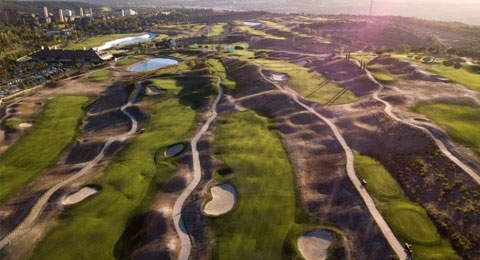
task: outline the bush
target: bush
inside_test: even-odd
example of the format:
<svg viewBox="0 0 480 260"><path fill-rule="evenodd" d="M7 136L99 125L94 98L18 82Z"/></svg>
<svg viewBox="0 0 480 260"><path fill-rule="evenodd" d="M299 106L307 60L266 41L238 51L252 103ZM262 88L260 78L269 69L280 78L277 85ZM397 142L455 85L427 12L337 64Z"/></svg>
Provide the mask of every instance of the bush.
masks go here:
<svg viewBox="0 0 480 260"><path fill-rule="evenodd" d="M237 50L242 50L245 49L241 46L235 46L234 49Z"/></svg>
<svg viewBox="0 0 480 260"><path fill-rule="evenodd" d="M454 66L455 69L459 69L463 67L462 66L460 63L455 63Z"/></svg>
<svg viewBox="0 0 480 260"><path fill-rule="evenodd" d="M428 56L422 59L424 60L422 61L427 62L431 62L432 61L432 57Z"/></svg>
<svg viewBox="0 0 480 260"><path fill-rule="evenodd" d="M415 59L417 60L419 60L423 57L421 56L416 56Z"/></svg>
<svg viewBox="0 0 480 260"><path fill-rule="evenodd" d="M446 66L453 66L454 64L455 63L451 60L445 60L444 62L443 60L443 65Z"/></svg>

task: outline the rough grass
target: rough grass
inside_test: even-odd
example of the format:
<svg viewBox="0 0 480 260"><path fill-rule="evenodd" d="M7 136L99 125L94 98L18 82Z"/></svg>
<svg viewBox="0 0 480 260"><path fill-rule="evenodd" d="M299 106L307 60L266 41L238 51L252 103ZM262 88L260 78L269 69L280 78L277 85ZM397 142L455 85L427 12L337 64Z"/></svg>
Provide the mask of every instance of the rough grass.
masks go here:
<svg viewBox="0 0 480 260"><path fill-rule="evenodd" d="M467 105L446 103L422 103L417 105L412 109L417 112L426 115L431 120L444 129L448 134L451 137L455 140L467 146L480 155L480 108Z"/></svg>
<svg viewBox="0 0 480 260"><path fill-rule="evenodd" d="M127 222L135 216L142 213L149 204L153 196L176 168L174 160L163 155L165 148L170 144L182 142L191 135L195 128L195 112L187 106L181 104L178 99L161 99L149 107L151 114L145 126L145 132L137 137L110 163L102 176L94 182L104 188L97 195L67 209L64 213L58 224L37 247L34 252L34 259L118 259L114 252L121 250L115 247L123 233Z"/></svg>
<svg viewBox="0 0 480 260"><path fill-rule="evenodd" d="M408 199L403 192L402 188L384 167L377 161L369 157L355 153L355 169L358 177L367 181L366 189L374 200L377 207L392 230L401 243L407 242L412 244L413 248L413 260L428 260L460 259L452 248L448 239L441 237L433 223L428 216L426 210L420 205Z"/></svg>
<svg viewBox="0 0 480 260"><path fill-rule="evenodd" d="M75 137L80 119L84 113L82 107L87 103L88 98L84 96L62 96L53 99L46 105L45 109L32 128L28 129L25 134L4 153L0 157L0 181L1 185L0 194L0 202L4 201L37 176L49 167L55 164L61 152L72 142Z"/></svg>
<svg viewBox="0 0 480 260"><path fill-rule="evenodd" d="M110 70L100 70L92 73L88 76L88 80L92 82L103 82L109 80L110 77L112 73Z"/></svg>
<svg viewBox="0 0 480 260"><path fill-rule="evenodd" d="M266 118L262 117L251 111L247 111L223 116L219 118L219 123L216 133L215 147L219 158L232 168L233 172L230 181L238 191L238 203L234 210L224 215L210 220L210 224L216 237L216 242L213 259L282 259L282 249L295 220L295 205L294 174L286 153L279 138L273 133L268 130L268 122Z"/></svg>
<svg viewBox="0 0 480 260"><path fill-rule="evenodd" d="M145 33L128 33L124 34L113 34L97 36L93 37L77 43L69 43L66 47L65 49L73 50L74 49L83 49L85 46L88 50L90 48L97 47L102 45L106 42L126 37L143 35Z"/></svg>
<svg viewBox="0 0 480 260"><path fill-rule="evenodd" d="M276 29L280 31L286 32L290 32L290 29L286 27L285 26L275 22L264 20L259 21L266 26L272 28Z"/></svg>
<svg viewBox="0 0 480 260"><path fill-rule="evenodd" d="M122 66L131 65L136 63L139 62L145 58L145 56L143 55L135 55L137 56L132 56L122 60L116 63L116 66Z"/></svg>
<svg viewBox="0 0 480 260"><path fill-rule="evenodd" d="M322 75L316 72L312 72L301 66L288 62L279 60L255 59L253 62L261 64L271 70L279 72L286 73L289 77L289 85L292 87L303 96L309 100L321 104L325 104L337 93L343 89L336 84L336 83L332 81L316 91L313 92L326 78ZM358 99L351 91L347 91L333 104L342 104L354 102Z"/></svg>
<svg viewBox="0 0 480 260"><path fill-rule="evenodd" d="M285 38L283 37L275 36L267 33L260 30L255 29L249 26L245 26L247 25L243 26L238 26L237 28L242 31L245 32L246 32L252 35L258 36L263 38L267 38L284 40Z"/></svg>
<svg viewBox="0 0 480 260"><path fill-rule="evenodd" d="M430 72L441 76L447 78L453 82L460 84L468 88L476 91L480 91L480 75L475 69L470 66L463 66L462 68L456 69L452 66L444 66L443 64L433 65L428 65L421 62L412 58L407 57L407 55L392 55L393 57L413 62L419 65L423 68Z"/></svg>
<svg viewBox="0 0 480 260"><path fill-rule="evenodd" d="M217 73L218 75L222 80L222 85L227 93L234 91L236 87L236 82L230 78L227 74L226 70L222 63L219 60L215 59L209 59L207 64L210 64Z"/></svg>

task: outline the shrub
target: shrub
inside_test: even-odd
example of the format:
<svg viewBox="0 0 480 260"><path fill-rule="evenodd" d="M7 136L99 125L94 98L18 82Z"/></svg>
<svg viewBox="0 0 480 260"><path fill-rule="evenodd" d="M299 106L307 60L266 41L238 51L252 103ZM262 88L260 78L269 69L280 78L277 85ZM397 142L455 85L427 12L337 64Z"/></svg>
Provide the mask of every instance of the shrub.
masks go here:
<svg viewBox="0 0 480 260"><path fill-rule="evenodd" d="M415 56L416 61L417 60L419 60L423 57L421 56Z"/></svg>
<svg viewBox="0 0 480 260"><path fill-rule="evenodd" d="M445 60L444 62L443 60L443 65L446 66L453 66L454 64L455 63L451 60Z"/></svg>
<svg viewBox="0 0 480 260"><path fill-rule="evenodd" d="M429 56L426 57L422 59L424 60L422 61L427 62L431 62L432 60L433 59Z"/></svg>
<svg viewBox="0 0 480 260"><path fill-rule="evenodd" d="M454 66L455 69L459 69L463 67L462 66L460 63L455 63Z"/></svg>

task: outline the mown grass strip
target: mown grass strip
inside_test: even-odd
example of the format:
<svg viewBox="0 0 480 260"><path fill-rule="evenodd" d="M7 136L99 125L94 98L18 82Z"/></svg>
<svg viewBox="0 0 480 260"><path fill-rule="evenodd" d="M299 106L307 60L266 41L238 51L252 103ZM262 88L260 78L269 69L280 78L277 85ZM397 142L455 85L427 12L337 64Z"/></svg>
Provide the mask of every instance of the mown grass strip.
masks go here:
<svg viewBox="0 0 480 260"><path fill-rule="evenodd" d="M374 200L377 207L388 224L392 229L397 238L403 243L407 242L413 244L413 252L412 259L425 260L461 259L452 248L448 239L442 237L422 206L410 200L404 193L401 187L385 168L377 161L369 157L355 153L355 170L359 178L365 179L367 183L365 187Z"/></svg>
<svg viewBox="0 0 480 260"><path fill-rule="evenodd" d="M209 59L208 62L213 68L217 73L218 75L222 80L222 85L225 89L225 93L229 93L235 90L236 86L236 82L228 77L226 70L222 63L219 60L215 59Z"/></svg>
<svg viewBox="0 0 480 260"><path fill-rule="evenodd" d="M480 108L468 105L447 103L421 103L413 107L414 111L425 115L439 126L443 128L454 140L467 146L480 155Z"/></svg>
<svg viewBox="0 0 480 260"><path fill-rule="evenodd" d="M151 114L145 126L145 132L134 139L109 165L102 176L94 182L103 188L97 195L66 210L59 223L34 250L34 259L118 259L118 252L115 247L126 227L128 221L139 214L143 213L150 203L153 196L176 168L176 163L174 159L166 158L163 154L166 147L171 144L185 141L194 132L196 113L191 108L180 103L178 99L168 99L164 96L158 98L153 98L154 102L149 107Z"/></svg>
<svg viewBox="0 0 480 260"><path fill-rule="evenodd" d="M38 175L48 168L56 163L60 154L74 139L78 129L79 121L84 113L82 107L88 102L88 97L82 96L60 96L48 102L41 116L36 121L33 127L28 130L24 135L5 152L0 157L0 202L4 201L10 196L16 192L24 185L28 183Z"/></svg>
<svg viewBox="0 0 480 260"><path fill-rule="evenodd" d="M281 259L283 246L295 221L296 204L295 199L294 174L283 146L278 137L267 128L269 124L266 118L262 117L251 111L224 115L219 118L219 124L216 132L215 147L219 158L233 169L232 177L228 180L236 187L238 194L238 203L234 210L222 216L210 220L210 224L216 237L216 246L214 250L214 258L219 259Z"/></svg>

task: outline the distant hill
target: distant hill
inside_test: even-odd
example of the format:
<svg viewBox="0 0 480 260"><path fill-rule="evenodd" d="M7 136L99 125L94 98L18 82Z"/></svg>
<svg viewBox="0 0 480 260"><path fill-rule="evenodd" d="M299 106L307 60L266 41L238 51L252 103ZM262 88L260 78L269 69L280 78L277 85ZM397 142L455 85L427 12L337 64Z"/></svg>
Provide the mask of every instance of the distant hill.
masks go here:
<svg viewBox="0 0 480 260"><path fill-rule="evenodd" d="M370 9L370 0L85 0L85 2L103 5L128 5L133 7L139 3L160 6L179 6L198 7L243 10L261 10L273 12L287 12L325 14L368 14ZM373 14L378 15L394 15L444 21L457 21L476 25L480 25L480 0L374 0ZM69 0L64 1L75 2Z"/></svg>

